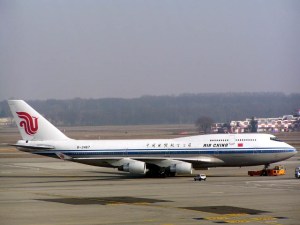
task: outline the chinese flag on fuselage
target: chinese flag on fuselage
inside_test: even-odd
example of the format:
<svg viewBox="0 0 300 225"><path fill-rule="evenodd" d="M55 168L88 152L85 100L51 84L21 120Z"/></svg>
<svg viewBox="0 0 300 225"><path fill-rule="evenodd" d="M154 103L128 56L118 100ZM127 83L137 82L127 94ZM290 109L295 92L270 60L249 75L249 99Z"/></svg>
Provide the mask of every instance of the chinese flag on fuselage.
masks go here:
<svg viewBox="0 0 300 225"><path fill-rule="evenodd" d="M238 147L243 147L243 143L238 143Z"/></svg>

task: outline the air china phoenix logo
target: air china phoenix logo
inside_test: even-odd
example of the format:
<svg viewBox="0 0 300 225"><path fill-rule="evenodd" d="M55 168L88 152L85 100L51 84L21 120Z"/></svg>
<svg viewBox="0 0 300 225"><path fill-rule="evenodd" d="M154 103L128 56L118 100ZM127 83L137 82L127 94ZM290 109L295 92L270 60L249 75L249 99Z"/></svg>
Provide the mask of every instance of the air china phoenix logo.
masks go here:
<svg viewBox="0 0 300 225"><path fill-rule="evenodd" d="M29 135L32 135L36 133L38 129L38 118L34 117L33 117L29 114L25 112L15 112L17 113L19 118L22 119L22 120L19 125L24 128L25 132Z"/></svg>

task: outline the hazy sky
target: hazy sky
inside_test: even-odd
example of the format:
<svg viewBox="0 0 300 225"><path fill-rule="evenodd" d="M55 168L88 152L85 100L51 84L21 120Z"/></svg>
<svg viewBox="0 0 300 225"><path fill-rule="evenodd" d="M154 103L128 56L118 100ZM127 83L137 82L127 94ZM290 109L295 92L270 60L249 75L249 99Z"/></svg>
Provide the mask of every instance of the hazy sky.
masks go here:
<svg viewBox="0 0 300 225"><path fill-rule="evenodd" d="M185 93L222 92L271 92L275 91L287 93L300 92L300 0L242 1L238 0L234 1L225 0L213 1L173 1L153 0L149 1L109 0L105 1L95 0L0 0L0 100L11 98L28 99L46 99L53 98L64 99L77 97L86 98L121 97L130 98L145 95L169 95Z"/></svg>

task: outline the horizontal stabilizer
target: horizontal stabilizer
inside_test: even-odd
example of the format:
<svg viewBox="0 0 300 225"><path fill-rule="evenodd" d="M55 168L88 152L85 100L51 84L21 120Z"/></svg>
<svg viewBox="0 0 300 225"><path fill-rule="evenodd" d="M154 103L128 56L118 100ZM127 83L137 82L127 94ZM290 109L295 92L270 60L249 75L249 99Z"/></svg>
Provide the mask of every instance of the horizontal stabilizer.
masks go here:
<svg viewBox="0 0 300 225"><path fill-rule="evenodd" d="M47 150L54 149L54 147L50 145L29 145L15 144L11 144L11 146L22 148L30 149L39 150Z"/></svg>

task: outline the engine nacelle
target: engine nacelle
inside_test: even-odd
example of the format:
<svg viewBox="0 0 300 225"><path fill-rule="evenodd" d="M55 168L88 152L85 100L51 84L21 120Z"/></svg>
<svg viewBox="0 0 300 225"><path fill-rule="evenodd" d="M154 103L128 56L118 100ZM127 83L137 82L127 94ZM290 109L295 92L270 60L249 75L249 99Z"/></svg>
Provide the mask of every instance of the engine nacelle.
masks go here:
<svg viewBox="0 0 300 225"><path fill-rule="evenodd" d="M144 162L139 161L135 160L129 160L131 161L127 163L122 166L118 169L120 170L131 173L136 174L145 174L146 172L146 163Z"/></svg>
<svg viewBox="0 0 300 225"><path fill-rule="evenodd" d="M192 174L192 164L190 163L182 162L180 163L174 164L170 166L170 172L172 172L178 174Z"/></svg>

